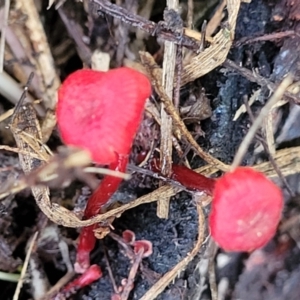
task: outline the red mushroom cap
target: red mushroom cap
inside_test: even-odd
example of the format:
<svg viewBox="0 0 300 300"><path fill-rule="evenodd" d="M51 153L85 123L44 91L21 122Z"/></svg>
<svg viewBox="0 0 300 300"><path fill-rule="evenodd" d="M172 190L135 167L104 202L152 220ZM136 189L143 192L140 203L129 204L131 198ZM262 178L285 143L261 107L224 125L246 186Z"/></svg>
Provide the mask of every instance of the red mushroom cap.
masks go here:
<svg viewBox="0 0 300 300"><path fill-rule="evenodd" d="M265 245L274 235L281 217L281 213L283 208L283 199L281 191L275 184L266 178L263 174L248 167L240 167L226 174L217 180L213 196L211 213L209 219L211 235L221 248L228 251L251 251Z"/></svg>
<svg viewBox="0 0 300 300"><path fill-rule="evenodd" d="M125 230L124 232L123 230L122 236L125 242L131 245L135 242L135 233L133 231L129 230Z"/></svg>
<svg viewBox="0 0 300 300"><path fill-rule="evenodd" d="M143 258L148 257L153 253L153 246L151 242L147 240L138 240L133 243L133 249L135 254L139 254L138 253L142 248L143 253L142 256Z"/></svg>
<svg viewBox="0 0 300 300"><path fill-rule="evenodd" d="M133 139L138 128L146 99L151 95L151 85L149 79L141 73L132 69L124 67L103 72L85 69L77 71L68 76L61 86L58 91L57 118L58 126L63 140L66 144L82 148L88 150L91 154L94 161L100 164L108 164L116 160L116 154L125 155L129 153Z"/></svg>

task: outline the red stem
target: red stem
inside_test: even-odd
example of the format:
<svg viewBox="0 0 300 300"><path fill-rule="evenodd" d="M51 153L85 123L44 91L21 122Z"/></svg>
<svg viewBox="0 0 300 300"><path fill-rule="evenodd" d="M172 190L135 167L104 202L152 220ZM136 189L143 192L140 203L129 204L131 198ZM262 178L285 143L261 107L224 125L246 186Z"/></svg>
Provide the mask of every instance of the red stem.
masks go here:
<svg viewBox="0 0 300 300"><path fill-rule="evenodd" d="M172 167L172 171L171 178L177 181L182 185L189 189L196 191L204 191L207 195L212 195L215 185L215 179L209 178L190 169L184 166L178 165L173 165Z"/></svg>
<svg viewBox="0 0 300 300"><path fill-rule="evenodd" d="M87 269L85 273L74 279L73 281L66 285L60 293L53 299L64 299L68 298L73 294L84 287L89 285L93 282L97 280L102 277L102 272L99 266L95 265L92 265Z"/></svg>
<svg viewBox="0 0 300 300"><path fill-rule="evenodd" d="M115 193L123 179L118 177L107 175L109 176L105 176L98 188L94 192L89 199L84 213L84 219L88 219L100 213L102 206L107 203L111 196ZM94 231L97 227L97 224L95 224L90 226L83 228L80 234L79 238L79 242L77 252L77 256L75 266L75 271L79 273L85 272L90 265L90 252L95 248L96 239L94 235ZM119 155L117 160L109 165L109 169L122 172L125 172L128 161L128 155L124 156Z"/></svg>
<svg viewBox="0 0 300 300"><path fill-rule="evenodd" d="M202 191L209 195L212 195L214 190L215 184L215 179L209 178L190 169L184 166L180 165L172 165L172 172L170 177L174 180L178 182L182 185L188 189L195 191ZM155 172L160 173L160 164L158 159L154 159L151 163L151 170Z"/></svg>

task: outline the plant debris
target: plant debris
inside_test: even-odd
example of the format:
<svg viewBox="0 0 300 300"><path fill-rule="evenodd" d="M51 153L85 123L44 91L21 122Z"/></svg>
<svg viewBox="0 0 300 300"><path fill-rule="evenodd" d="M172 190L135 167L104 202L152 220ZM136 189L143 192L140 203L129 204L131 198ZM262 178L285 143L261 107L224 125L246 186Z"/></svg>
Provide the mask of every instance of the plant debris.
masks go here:
<svg viewBox="0 0 300 300"><path fill-rule="evenodd" d="M130 299L244 299L299 299L299 292L299 215L300 211L298 182L300 170L299 119L299 49L300 7L298 1L284 0L267 3L261 0L185 1L126 0L122 1L94 0L75 1L5 0L0 5L0 210L0 299L57 299L61 297L73 299ZM108 171L105 165L94 166L90 155L84 150L63 147L56 125L57 90L68 75L79 69L92 68L104 71L122 66L133 68L145 74L152 81L153 93L147 102L139 130L133 143L126 173L109 174L124 179L118 191L96 216L83 219L86 201ZM247 253L226 253L215 245L210 237L207 218L210 212L211 194L179 184L188 181L190 172L184 171L181 177L172 176L172 164L182 170L190 166L197 172L214 180L238 165L248 165L261 172L281 188L285 199L284 211L274 238L263 248ZM80 229L95 224L101 226L93 232L99 240L90 260L98 267L77 278L73 269ZM101 278L92 284L91 278L98 272L102 268ZM159 171L151 169L154 161L159 161Z"/></svg>

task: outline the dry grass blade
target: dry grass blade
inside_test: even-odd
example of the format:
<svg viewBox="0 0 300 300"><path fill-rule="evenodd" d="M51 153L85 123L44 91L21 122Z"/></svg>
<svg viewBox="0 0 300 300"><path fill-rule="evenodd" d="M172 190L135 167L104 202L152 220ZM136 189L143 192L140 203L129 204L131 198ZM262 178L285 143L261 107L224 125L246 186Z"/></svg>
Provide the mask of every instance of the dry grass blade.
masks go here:
<svg viewBox="0 0 300 300"><path fill-rule="evenodd" d="M37 155L31 152L22 150L17 148L15 148L8 146L4 145L0 145L0 150L3 150L13 152L20 154L32 156L30 157L38 159L44 159L39 155Z"/></svg>
<svg viewBox="0 0 300 300"><path fill-rule="evenodd" d="M25 20L25 24L27 32L27 35L30 39L31 44L34 53L38 53L35 59L37 63L35 72L40 80L41 84L40 88L43 96L43 105L52 112L52 116L46 121L47 127L43 127L43 136L44 142L48 140L56 123L55 114L51 111L55 109L56 103L56 96L57 90L60 84L60 80L56 72L54 60L52 56L43 25L36 7L34 0L19 0L16 4L17 8L26 16Z"/></svg>
<svg viewBox="0 0 300 300"><path fill-rule="evenodd" d="M22 288L26 273L30 257L38 235L38 232L35 232L30 242L30 243L26 256L21 273L21 275L16 288L13 298L13 300L18 300L21 289Z"/></svg>
<svg viewBox="0 0 300 300"><path fill-rule="evenodd" d="M210 36L214 33L218 26L220 26L223 16L224 12L224 9L227 3L227 0L223 0L219 5L215 12L213 16L209 21L207 25L206 32L207 35Z"/></svg>
<svg viewBox="0 0 300 300"><path fill-rule="evenodd" d="M184 65L184 71L182 79L182 85L192 81L206 74L220 65L224 62L232 45L233 40L235 32L236 22L240 6L240 0L227 0L228 22L228 26L220 30L214 38L210 46L202 52L191 59L188 63Z"/></svg>
<svg viewBox="0 0 300 300"><path fill-rule="evenodd" d="M47 108L54 109L56 104L56 95L57 89L60 85L60 81L58 77L54 68L54 62L43 26L34 2L34 0L20 0L16 2L18 7L26 16L25 23L28 33L27 33L30 38L35 53L39 53L40 54L36 57L38 65L37 64L38 69L36 71L42 79L44 90L45 95L44 104Z"/></svg>
<svg viewBox="0 0 300 300"><path fill-rule="evenodd" d="M23 154L19 153L19 158L21 166L25 174L29 174L34 170L43 165L49 160L49 155L45 149L38 141L42 140L42 136L39 122L32 104L30 103L23 105L24 100L28 89L28 83L20 100L15 109L10 126L12 132L16 141L18 148L26 152L32 152L36 155L40 155L40 159L33 158L31 155ZM49 219L54 222L60 224L62 223L66 215L70 215L70 219L78 221L79 220L76 215L72 213L68 210L62 207L60 207L59 213L53 211L52 204L49 195L49 188L45 186L33 186L31 189L34 197L38 206Z"/></svg>

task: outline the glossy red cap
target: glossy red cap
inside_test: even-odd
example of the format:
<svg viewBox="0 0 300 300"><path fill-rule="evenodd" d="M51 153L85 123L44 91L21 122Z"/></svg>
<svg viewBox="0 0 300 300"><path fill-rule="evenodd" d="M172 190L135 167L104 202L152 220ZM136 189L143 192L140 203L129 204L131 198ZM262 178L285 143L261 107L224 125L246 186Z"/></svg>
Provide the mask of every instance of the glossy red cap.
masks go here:
<svg viewBox="0 0 300 300"><path fill-rule="evenodd" d="M116 160L116 153L120 155L127 155L130 150L132 142L140 123L143 110L146 99L151 96L151 85L149 80L144 74L126 67L103 72L86 69L79 70L69 75L58 90L58 101L56 114L58 125L62 139L66 144L88 150L91 154L94 161L100 164L108 164Z"/></svg>
<svg viewBox="0 0 300 300"><path fill-rule="evenodd" d="M211 231L211 235L220 247L227 251L251 251L255 249L260 248L270 241L275 233L280 220L283 207L283 199L281 191L275 184L265 177L265 175L248 167L239 167L232 172L226 173L224 176L217 180L213 196L211 213L209 217L209 223Z"/></svg>

